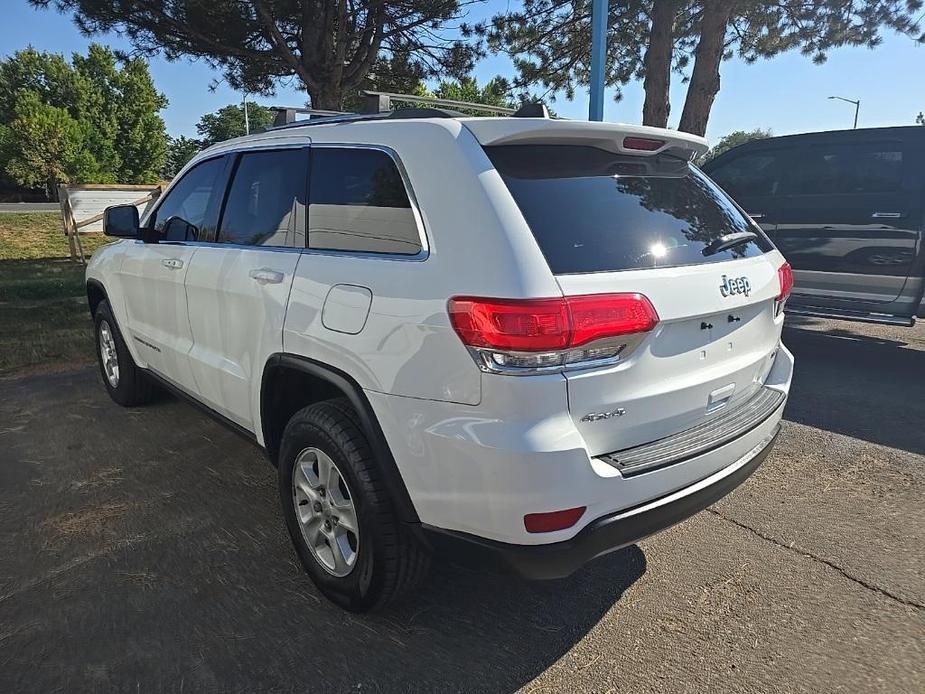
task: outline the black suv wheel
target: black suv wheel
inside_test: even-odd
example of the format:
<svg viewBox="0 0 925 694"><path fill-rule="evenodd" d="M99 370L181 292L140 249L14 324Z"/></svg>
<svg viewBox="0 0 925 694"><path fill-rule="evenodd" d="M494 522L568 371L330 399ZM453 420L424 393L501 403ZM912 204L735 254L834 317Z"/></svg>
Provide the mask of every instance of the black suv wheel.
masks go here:
<svg viewBox="0 0 925 694"><path fill-rule="evenodd" d="M94 316L95 335L98 361L103 382L111 398L117 403L124 406L133 406L143 404L151 400L154 390L154 384L136 365L128 350L107 302L103 301L97 306Z"/></svg>
<svg viewBox="0 0 925 694"><path fill-rule="evenodd" d="M420 583L429 567L429 556L397 519L368 442L348 402L338 399L315 404L298 411L288 422L282 438L278 471L280 496L287 527L302 564L316 585L328 598L350 611L361 612L379 607L401 596Z"/></svg>

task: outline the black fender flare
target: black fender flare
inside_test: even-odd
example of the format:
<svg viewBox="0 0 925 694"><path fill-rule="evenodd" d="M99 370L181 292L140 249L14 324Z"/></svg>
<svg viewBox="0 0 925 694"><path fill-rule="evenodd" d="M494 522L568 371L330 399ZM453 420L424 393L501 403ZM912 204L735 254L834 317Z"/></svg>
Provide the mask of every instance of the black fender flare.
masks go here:
<svg viewBox="0 0 925 694"><path fill-rule="evenodd" d="M369 440L382 474L384 483L395 505L399 519L405 523L420 524L420 520L377 418L363 390L355 380L343 371L324 363L303 356L286 353L277 353L270 356L265 364L261 385L260 407L261 411L261 425L264 441L268 442L268 414L271 396L267 383L273 371L278 368L292 369L303 372L329 383L345 394L357 414L361 425ZM268 449L268 453L275 459L277 452Z"/></svg>
<svg viewBox="0 0 925 694"><path fill-rule="evenodd" d="M85 290L87 294L88 302L89 307L89 291L91 287L99 290L103 295L103 299L112 306L111 302L108 296L108 292L102 283L98 280L91 278L86 280Z"/></svg>

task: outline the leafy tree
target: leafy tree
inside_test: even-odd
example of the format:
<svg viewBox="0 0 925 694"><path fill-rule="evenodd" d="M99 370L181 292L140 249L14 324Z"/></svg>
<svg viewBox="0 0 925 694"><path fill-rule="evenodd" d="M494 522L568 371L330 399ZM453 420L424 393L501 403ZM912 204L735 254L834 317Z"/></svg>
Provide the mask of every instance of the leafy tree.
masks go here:
<svg viewBox="0 0 925 694"><path fill-rule="evenodd" d="M196 126L197 131L201 137L200 146L204 148L221 141L245 135L246 131L245 117L243 105L239 104L231 104L221 108L214 113L203 115ZM248 102L247 107L248 122L251 132L271 124L275 116L269 108Z"/></svg>
<svg viewBox="0 0 925 694"><path fill-rule="evenodd" d="M161 171L161 176L168 180L173 178L202 148L202 143L198 140L180 135L178 138L167 137L167 148L165 162Z"/></svg>
<svg viewBox="0 0 925 694"><path fill-rule="evenodd" d="M723 137L701 157L699 163L702 164L739 145L755 140L763 139L774 136L770 129L764 130L759 128L751 131L736 130Z"/></svg>
<svg viewBox="0 0 925 694"><path fill-rule="evenodd" d="M156 90L145 62L137 58L126 61L116 79L117 93L114 105L118 116L116 145L121 161L121 166L117 173L118 183L156 183L166 154L167 138L163 119L158 115L159 111L167 106L167 99Z"/></svg>
<svg viewBox="0 0 925 694"><path fill-rule="evenodd" d="M232 2L197 0L173 0L169 2L145 0L29 0L35 7L54 7L63 12L73 12L79 29L88 34L116 31L126 34L140 52L160 51L170 60L182 57L201 58L221 71L232 88L251 93L272 94L276 79L294 76L302 82L315 108L340 109L345 96L360 85L378 59L399 55L427 76L465 74L472 66L478 50L453 36L453 23L460 18L464 7L476 0L239 0Z"/></svg>
<svg viewBox="0 0 925 694"><path fill-rule="evenodd" d="M705 132L713 102L720 88L720 62L736 55L749 63L797 48L816 63L824 62L829 49L845 45L878 46L884 27L925 41L914 19L922 4L921 0L781 0L762 2L755 0L631 0L610 4L606 82L621 96L620 86L642 76L646 93L643 123L665 127L669 113L669 90L672 71L681 73L689 83L679 129L701 135ZM568 99L573 98L576 87L589 84L591 0L523 0L523 10L498 14L489 22L464 28L468 35L484 39L491 50L510 53L518 73L513 82L516 88L539 82L550 91L564 91Z"/></svg>
<svg viewBox="0 0 925 694"><path fill-rule="evenodd" d="M388 57L380 57L374 64L371 70L358 85L345 96L343 104L343 110L351 112L359 112L364 109L365 103L359 92L363 90L409 94L420 96L424 96L429 94L424 82L427 76L427 72L422 66L403 54L394 54Z"/></svg>
<svg viewBox="0 0 925 694"><path fill-rule="evenodd" d="M925 112L920 112L916 117L916 124L925 126Z"/></svg>
<svg viewBox="0 0 925 694"><path fill-rule="evenodd" d="M30 188L44 188L48 199L57 200L57 185L85 180L96 172L97 163L83 145L86 135L80 123L71 116L66 109L44 103L36 92L25 92L16 102L9 125L4 127L3 146L3 162L6 175L18 184Z"/></svg>
<svg viewBox="0 0 925 694"><path fill-rule="evenodd" d="M0 123L15 133L12 123L35 118L42 122L42 127L55 133L52 144L62 150L83 149L80 167L74 169L65 161L60 165L69 172L60 182L145 183L156 181L165 155L166 139L163 122L158 113L168 102L155 88L146 65L140 58L119 60L110 49L92 44L86 56L75 54L69 63L61 54L44 53L28 48L0 61ZM35 179L19 166L20 158L4 164L5 177L17 185L32 185L24 181ZM5 159L19 146L7 137ZM31 148L30 160L39 155L40 149ZM65 137L72 138L66 149L62 143ZM49 107L40 110L35 103Z"/></svg>
<svg viewBox="0 0 925 694"><path fill-rule="evenodd" d="M481 87L473 77L467 77L454 81L441 81L433 95L438 98L476 103L505 108L516 108L519 104L510 97L511 88L507 80L500 76L494 78ZM475 115L488 115L484 111L470 110L461 107L456 110Z"/></svg>
<svg viewBox="0 0 925 694"><path fill-rule="evenodd" d="M489 50L508 53L514 64L516 72L511 87L522 93L539 86L545 89L539 97L553 99L553 93L562 91L569 100L574 99L576 88L589 85L591 53L590 41L592 0L523 0L521 9L498 14L489 21L461 27L465 36L485 41ZM622 95L620 87L632 80L638 71L641 59L641 48L648 31L648 19L644 10L645 0L628 0L624 2L609 2L609 36L605 66L605 83L615 90L615 98L619 100Z"/></svg>
<svg viewBox="0 0 925 694"><path fill-rule="evenodd" d="M737 54L747 62L772 57L787 50L798 49L817 64L825 62L828 49L846 45L875 47L881 43L881 29L888 28L925 42L925 34L919 31L915 16L922 7L921 0L859 0L847 3L842 0L778 0L774 2L758 2L754 0L708 0L704 3L698 21L691 22L697 33L697 43L687 95L679 126L681 130L702 135L705 131L714 99L720 88L720 62Z"/></svg>

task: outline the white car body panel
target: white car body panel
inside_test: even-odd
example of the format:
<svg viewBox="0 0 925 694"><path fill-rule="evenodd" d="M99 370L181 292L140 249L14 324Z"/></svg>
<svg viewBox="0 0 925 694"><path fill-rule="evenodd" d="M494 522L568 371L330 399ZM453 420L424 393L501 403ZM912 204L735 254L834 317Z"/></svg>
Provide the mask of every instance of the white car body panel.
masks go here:
<svg viewBox="0 0 925 694"><path fill-rule="evenodd" d="M196 383L189 364L188 353L194 341L188 317L185 281L198 248L168 244L144 244L140 242L128 242L124 250L124 258L119 271L127 322L123 331L125 340L132 343L143 364L185 389L195 392Z"/></svg>
<svg viewBox="0 0 925 694"><path fill-rule="evenodd" d="M264 366L271 355L282 351L284 322L292 283L300 253L289 249L249 248L204 243L198 250L186 283L189 310L188 317L194 339L187 357L196 383L196 392L205 403L227 418L257 434L261 429L259 425L259 395Z"/></svg>
<svg viewBox="0 0 925 694"><path fill-rule="evenodd" d="M385 149L398 158L421 235L422 252L409 256L194 243L146 244L128 240L97 251L86 275L104 287L133 357L255 436L262 445L261 382L267 360L277 353L295 354L349 375L369 402L422 524L522 546L552 543L572 538L596 518L678 493L733 470L777 430L783 407L748 433L700 456L630 477L599 459L602 455L676 433L705 418L719 395L729 409L762 386L788 393L794 360L779 341L783 317L775 305L782 256L775 250L750 258L682 267L554 276L511 192L483 149L483 144L582 143L622 152L624 136L664 139L663 151L697 153L707 148L702 138L653 128L534 119L458 119L448 118L320 124L228 141L203 152L184 169L217 154L278 145L346 146ZM639 292L650 299L661 321L624 360L612 366L532 376L513 376L482 372L450 323L446 302L452 297L548 298L614 292ZM321 206L308 226L347 236L366 223L382 223L381 237L393 239L406 212L366 207L345 224ZM576 526L555 532L527 533L524 515L587 506ZM718 289L723 275L748 277L750 294L723 296ZM583 423L584 414L614 407L625 408L625 416ZM256 272L277 273L280 281L264 282L251 275ZM169 269L161 260L182 259L183 269Z"/></svg>
<svg viewBox="0 0 925 694"><path fill-rule="evenodd" d="M403 452L396 460L422 522L435 527L453 530L508 543L528 545L558 542L574 537L590 522L605 514L636 506L686 487L733 464L776 431L783 409L741 438L696 458L629 478L622 477L618 470L593 458L568 412L566 392L561 376L542 376L517 379L517 390L509 388L511 377L493 375L483 378L483 398L478 408L367 392L391 448ZM526 513L548 512L587 505L587 510L575 527L550 533L532 534L524 530L523 518ZM794 360L788 351L782 347L766 385L788 393Z"/></svg>
<svg viewBox="0 0 925 694"><path fill-rule="evenodd" d="M780 289L776 269L784 260L776 250L762 256L697 266L558 276L558 282L567 296L608 292L641 292L653 303L661 322L625 360L609 368L571 373L567 376L571 412L592 453L597 455L652 441L698 423L708 409L713 415L749 397L761 385L780 340L784 314L775 316L775 299ZM722 296L719 286L722 276L747 277L752 288L749 295ZM627 414L606 421L580 422L581 417L592 412L611 411L619 407ZM722 395L721 401L711 401L712 395Z"/></svg>

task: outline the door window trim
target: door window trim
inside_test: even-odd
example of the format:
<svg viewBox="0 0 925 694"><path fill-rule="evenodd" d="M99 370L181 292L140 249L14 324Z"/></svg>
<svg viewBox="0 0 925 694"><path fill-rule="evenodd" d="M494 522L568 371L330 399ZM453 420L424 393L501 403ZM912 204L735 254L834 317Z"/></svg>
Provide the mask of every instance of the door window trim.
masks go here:
<svg viewBox="0 0 925 694"><path fill-rule="evenodd" d="M220 205L217 210L212 209L214 202L210 196L210 211L216 212L210 240L176 241L168 242L174 245L180 245L200 247L219 247L231 249L311 254L315 255L411 262L421 262L427 259L430 253L429 239L418 201L404 165L396 151L389 146L377 144L338 142L303 142L293 143L268 142L238 147L201 159L188 169L170 185L161 198L165 199L172 188L195 167L212 159L225 158L225 164L216 189L221 189ZM310 248L309 220L311 171L311 151L315 148L338 149L363 149L383 152L391 159L398 171L406 191L422 250L413 255L393 253ZM218 230L230 191L234 173L241 155L252 152L280 150L285 149L307 149L309 158L306 180L306 201L304 218L306 247L258 246L245 244L225 243L218 241ZM160 200L150 213L148 218L155 218L161 203Z"/></svg>
<svg viewBox="0 0 925 694"><path fill-rule="evenodd" d="M430 249L426 227L423 221L418 202L406 170L399 156L395 150L385 145L375 144L326 142L322 143L312 142L309 148L340 149L357 149L377 151L384 153L390 158L398 171L403 183L417 231L421 248L415 255L390 252L352 251L348 250L310 248L310 208L312 201L310 196L311 170L310 166L308 179L309 193L306 215L307 232L305 253L318 255L400 261L422 262L429 257Z"/></svg>
<svg viewBox="0 0 925 694"><path fill-rule="evenodd" d="M227 248L245 249L267 251L296 252L300 253L308 249L308 214L311 164L310 143L306 142L293 143L257 144L253 146L240 148L226 153L229 157L229 162L225 184L217 217L212 241L202 242L203 245ZM223 242L218 239L219 232L226 208L233 183L242 157L246 154L277 151L304 149L308 158L304 185L305 209L303 216L303 236L305 245L301 247L295 246L269 246Z"/></svg>
<svg viewBox="0 0 925 694"><path fill-rule="evenodd" d="M210 240L182 241L168 242L174 245L181 245L193 247L220 248L243 250L254 250L289 253L301 253L309 249L305 247L277 246L259 246L247 244L225 243L218 241L218 230L233 180L233 175L241 155L254 152L296 149L310 149L310 143L302 141L294 143L269 142L237 147L200 160L183 175L205 161L224 157L226 162L222 172L220 185L215 187L221 190L220 204L216 210L215 221ZM309 178L306 174L306 201L308 192ZM170 187L164 194L164 198L175 183L172 182ZM307 205L306 203L305 223L307 228ZM157 208L153 208L151 215L156 214ZM310 170L310 159L307 169ZM210 197L210 207L213 202ZM306 228L306 243L308 237Z"/></svg>
<svg viewBox="0 0 925 694"><path fill-rule="evenodd" d="M789 191L777 194L781 197L811 198L816 197L856 197L876 195L892 195L903 194L906 190L908 159L906 155L907 149L904 140L872 140L868 139L845 142L829 142L823 141L815 142L809 141L805 147L801 148L800 152L819 148L830 147L856 148L876 146L885 148L880 151L898 151L900 155L900 177L899 186L896 190L882 191L874 191L816 192ZM796 160L792 158L788 164L792 164ZM798 158L799 153L790 155Z"/></svg>
<svg viewBox="0 0 925 694"><path fill-rule="evenodd" d="M747 151L735 152L735 148L717 158L717 166L709 166L709 172L702 167L698 167L706 175L731 198L734 197L718 182L713 179L713 171L745 157L757 155L768 155L776 157L772 170L778 178L777 183L779 187L785 177L791 156L796 148L790 144L770 144L762 143L762 146L751 148ZM758 198L778 198L785 195L776 189L769 193L753 194L741 197Z"/></svg>
<svg viewBox="0 0 925 694"><path fill-rule="evenodd" d="M213 236L219 220L215 217L216 196L218 191L228 188L228 152L221 152L198 160L173 179L147 215L142 226L148 226L152 219L156 225L158 212L170 194L182 180L198 167L208 162L220 159L224 161L206 206L204 221L200 228L213 228ZM197 239L196 241L157 241L161 243L167 243L174 245L196 244L201 242Z"/></svg>

